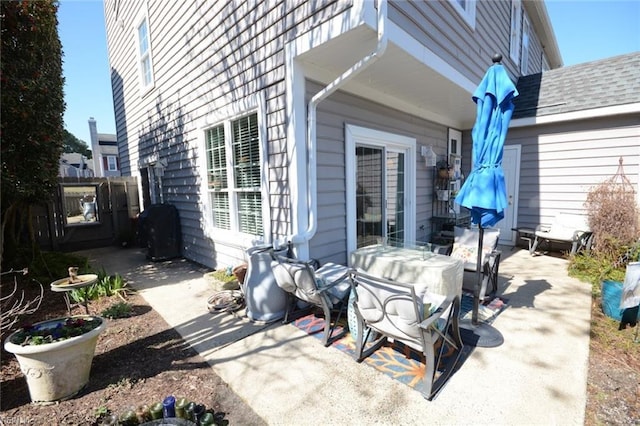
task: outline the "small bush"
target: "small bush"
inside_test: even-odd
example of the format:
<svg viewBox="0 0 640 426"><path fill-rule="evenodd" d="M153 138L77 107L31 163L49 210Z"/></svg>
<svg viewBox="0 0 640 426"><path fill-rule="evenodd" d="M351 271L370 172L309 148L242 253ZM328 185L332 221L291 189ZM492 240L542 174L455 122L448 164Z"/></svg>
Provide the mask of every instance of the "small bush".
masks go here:
<svg viewBox="0 0 640 426"><path fill-rule="evenodd" d="M108 275L103 268L98 273L98 278L96 283L88 287L74 290L69 293L74 302L79 303L85 300L94 300L103 297L109 297L115 295L125 296L130 289L126 287L127 285L126 281L118 274L112 275Z"/></svg>
<svg viewBox="0 0 640 426"><path fill-rule="evenodd" d="M591 250L585 253L580 253L571 257L568 271L570 275L592 284L592 293L594 297L600 297L600 283L605 280L624 281L627 262L637 259L640 252L640 211L636 203L636 194L633 186L624 174L621 158L619 166L615 175L589 191L585 205L587 211L590 227L594 235L594 240Z"/></svg>
<svg viewBox="0 0 640 426"><path fill-rule="evenodd" d="M212 272L207 273L206 275L223 283L227 283L232 281L236 279L236 277L232 274L234 273L228 273L228 271L224 269L220 269Z"/></svg>
<svg viewBox="0 0 640 426"><path fill-rule="evenodd" d="M131 305L125 302L119 302L105 309L101 312L101 316L111 319L126 318L131 316L132 309Z"/></svg>
<svg viewBox="0 0 640 426"><path fill-rule="evenodd" d="M624 173L622 165L622 159L620 159L618 170L614 176L589 191L585 205L588 215L590 227L594 234L594 243L592 248L598 255L614 260L621 256L637 242L640 236L640 211L636 203L636 194L633 186Z"/></svg>

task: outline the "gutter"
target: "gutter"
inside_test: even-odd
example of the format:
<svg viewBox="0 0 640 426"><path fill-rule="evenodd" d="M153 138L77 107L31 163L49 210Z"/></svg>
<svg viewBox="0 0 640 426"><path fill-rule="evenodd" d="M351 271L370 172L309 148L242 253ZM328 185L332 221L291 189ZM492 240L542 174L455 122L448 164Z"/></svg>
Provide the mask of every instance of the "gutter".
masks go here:
<svg viewBox="0 0 640 426"><path fill-rule="evenodd" d="M316 234L317 228L317 169L316 150L317 146L316 135L317 123L316 119L317 105L362 71L372 64L384 54L387 46L386 21L387 17L387 0L378 0L377 19L377 45L375 50L360 60L313 96L308 104L307 113L307 131L306 146L308 155L307 168L307 204L309 215L308 228L303 232L291 236L287 239L296 245L308 242Z"/></svg>

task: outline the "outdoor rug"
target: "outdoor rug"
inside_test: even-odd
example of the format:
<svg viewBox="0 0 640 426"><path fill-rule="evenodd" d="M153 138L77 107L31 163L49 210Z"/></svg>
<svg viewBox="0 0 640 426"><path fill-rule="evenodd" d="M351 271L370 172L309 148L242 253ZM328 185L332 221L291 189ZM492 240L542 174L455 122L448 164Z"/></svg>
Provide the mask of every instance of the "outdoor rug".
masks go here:
<svg viewBox="0 0 640 426"><path fill-rule="evenodd" d="M422 381L424 374L424 356L399 342L392 342L382 347L361 362L396 380L418 391L422 391ZM308 334L321 340L324 329L324 320L321 311L311 313L295 320L292 324ZM506 299L497 298L479 305L478 318L484 322L491 323L508 305ZM355 342L348 330L346 317L340 326L336 327L333 335L339 335L346 329L346 334L342 337L333 341L332 346L352 358L355 353ZM472 294L463 294L461 306L460 318L471 318L471 312L473 305ZM466 344L455 368L459 369L474 348ZM435 380L437 381L444 367L448 366L450 362L455 361L455 356L445 356L437 370ZM454 354L451 350L445 347L445 354Z"/></svg>

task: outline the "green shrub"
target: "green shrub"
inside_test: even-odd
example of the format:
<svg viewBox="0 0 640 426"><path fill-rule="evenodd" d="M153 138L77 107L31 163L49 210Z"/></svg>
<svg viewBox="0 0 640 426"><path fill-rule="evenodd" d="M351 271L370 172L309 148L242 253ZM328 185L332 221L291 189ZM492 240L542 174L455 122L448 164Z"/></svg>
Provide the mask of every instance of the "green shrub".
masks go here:
<svg viewBox="0 0 640 426"><path fill-rule="evenodd" d="M101 316L111 319L125 318L131 316L132 309L131 305L125 302L119 302L105 309L101 312Z"/></svg>
<svg viewBox="0 0 640 426"><path fill-rule="evenodd" d="M126 296L127 292L132 291L127 285L126 281L118 274L108 276L104 268L97 272L98 278L96 283L85 288L75 289L70 292L70 296L75 303L79 303L85 300L94 300L103 297L110 297L114 295Z"/></svg>
<svg viewBox="0 0 640 426"><path fill-rule="evenodd" d="M590 252L581 252L571 257L568 269L568 274L573 277L581 280L590 283L592 287L592 294L595 298L600 296L600 290L601 282L605 280L624 281L625 267L615 267L611 259L605 256L598 255L594 250Z"/></svg>
<svg viewBox="0 0 640 426"><path fill-rule="evenodd" d="M236 279L233 273L229 273L228 270L222 269L221 269L208 273L204 275L206 275L219 281L223 283L227 283L232 281Z"/></svg>
<svg viewBox="0 0 640 426"><path fill-rule="evenodd" d="M34 253L29 249L21 249L18 254L14 269L21 269L28 265L29 275L29 279L34 279L46 285L56 280L69 276L68 267L75 266L79 267L79 274L91 273L91 268L87 257L70 253L54 252L38 252Z"/></svg>

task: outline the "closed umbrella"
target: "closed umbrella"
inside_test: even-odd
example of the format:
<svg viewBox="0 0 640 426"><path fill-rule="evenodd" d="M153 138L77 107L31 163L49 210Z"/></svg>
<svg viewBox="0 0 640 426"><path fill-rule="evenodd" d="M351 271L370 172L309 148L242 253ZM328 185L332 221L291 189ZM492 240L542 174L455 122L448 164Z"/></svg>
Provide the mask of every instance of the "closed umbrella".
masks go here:
<svg viewBox="0 0 640 426"><path fill-rule="evenodd" d="M507 206L506 188L502 166L503 150L509 124L515 106L512 100L519 94L501 62L502 56L498 54L493 57L494 63L487 71L472 97L477 107L476 121L472 130L473 148L473 168L454 201L470 210L472 223L478 224L479 234L476 282L474 288L474 303L471 323L466 330L474 335L465 342L481 346L496 346L502 343L502 336L487 324L478 324L479 293L481 274L481 267L484 227L493 226L504 217L504 211Z"/></svg>

